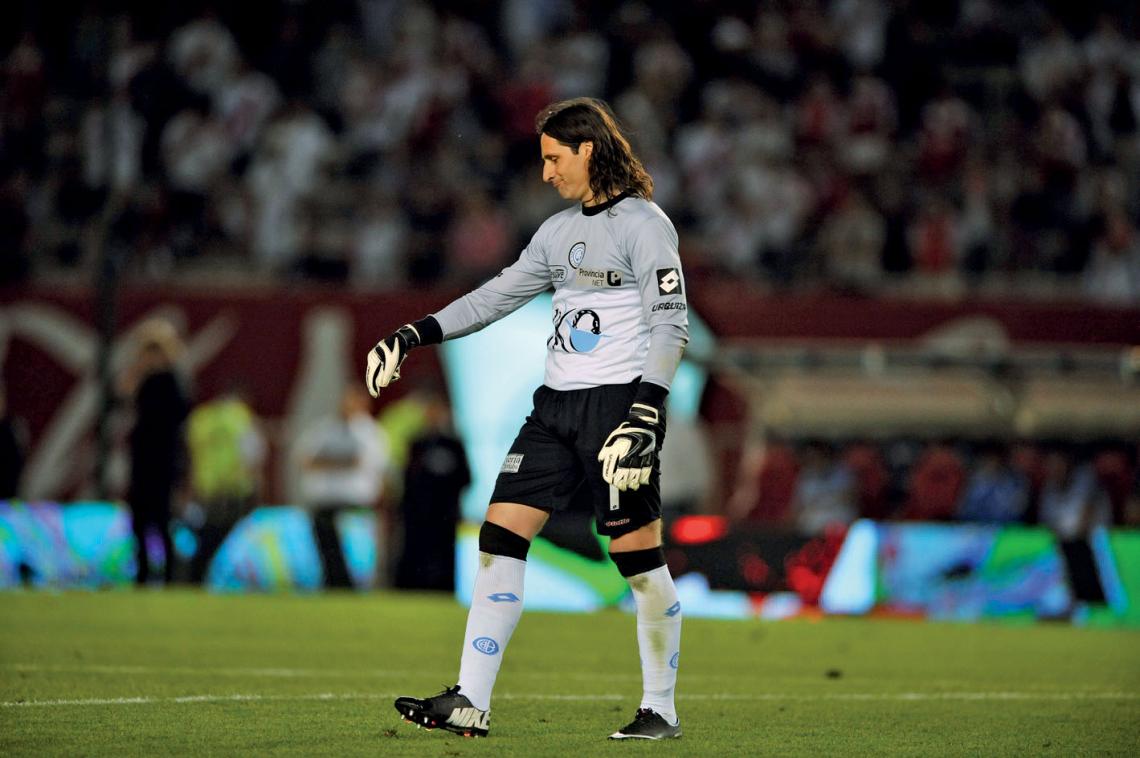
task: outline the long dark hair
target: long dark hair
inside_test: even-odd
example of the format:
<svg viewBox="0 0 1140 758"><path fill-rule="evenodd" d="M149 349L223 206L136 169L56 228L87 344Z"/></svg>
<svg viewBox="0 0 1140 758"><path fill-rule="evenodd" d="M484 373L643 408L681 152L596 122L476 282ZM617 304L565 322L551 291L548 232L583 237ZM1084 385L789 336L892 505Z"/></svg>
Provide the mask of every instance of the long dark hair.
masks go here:
<svg viewBox="0 0 1140 758"><path fill-rule="evenodd" d="M653 195L653 181L636 156L609 106L600 99L582 97L556 102L543 109L536 118L536 133L547 135L572 149L576 155L582 142L592 142L593 146L589 164L589 184L595 198L601 200L614 197L623 191L650 201Z"/></svg>

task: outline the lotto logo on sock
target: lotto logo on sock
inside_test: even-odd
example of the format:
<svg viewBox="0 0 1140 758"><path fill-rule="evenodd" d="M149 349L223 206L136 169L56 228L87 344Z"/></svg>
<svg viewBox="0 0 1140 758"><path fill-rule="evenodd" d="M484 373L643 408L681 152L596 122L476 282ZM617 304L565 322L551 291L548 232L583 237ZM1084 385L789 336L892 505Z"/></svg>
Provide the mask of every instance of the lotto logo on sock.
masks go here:
<svg viewBox="0 0 1140 758"><path fill-rule="evenodd" d="M487 655L494 655L499 652L500 647L496 641L489 637L480 637L473 640L473 647L478 651Z"/></svg>
<svg viewBox="0 0 1140 758"><path fill-rule="evenodd" d="M677 669L679 665L679 652L675 652L669 661L669 666L674 669Z"/></svg>
<svg viewBox="0 0 1140 758"><path fill-rule="evenodd" d="M677 601L664 612L667 617L673 617L677 615L681 610L681 605L679 601Z"/></svg>
<svg viewBox="0 0 1140 758"><path fill-rule="evenodd" d="M487 596L487 599L495 603L506 602L519 602L519 597L513 593L507 592L503 592L499 593L495 593Z"/></svg>

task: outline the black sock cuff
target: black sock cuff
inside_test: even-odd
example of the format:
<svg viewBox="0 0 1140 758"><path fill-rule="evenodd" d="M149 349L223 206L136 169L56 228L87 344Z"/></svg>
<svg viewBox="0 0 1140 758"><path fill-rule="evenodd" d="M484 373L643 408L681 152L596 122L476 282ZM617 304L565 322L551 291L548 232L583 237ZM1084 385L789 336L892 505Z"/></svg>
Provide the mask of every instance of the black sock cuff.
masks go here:
<svg viewBox="0 0 1140 758"><path fill-rule="evenodd" d="M624 578L647 572L666 565L665 555L662 545L654 548L628 552L611 552L610 556Z"/></svg>
<svg viewBox="0 0 1140 758"><path fill-rule="evenodd" d="M529 540L505 528L486 520L480 528L479 537L479 548L481 552L513 558L525 561L531 544Z"/></svg>

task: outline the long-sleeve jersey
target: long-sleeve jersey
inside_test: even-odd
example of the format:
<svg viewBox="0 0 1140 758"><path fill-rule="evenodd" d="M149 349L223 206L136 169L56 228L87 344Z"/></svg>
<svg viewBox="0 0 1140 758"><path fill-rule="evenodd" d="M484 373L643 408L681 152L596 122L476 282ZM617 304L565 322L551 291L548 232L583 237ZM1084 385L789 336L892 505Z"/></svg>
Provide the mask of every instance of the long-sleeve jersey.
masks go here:
<svg viewBox="0 0 1140 758"><path fill-rule="evenodd" d="M433 314L447 340L476 332L510 313L553 285L553 332L548 340L544 384L555 390L569 390L630 382L638 377L669 389L688 337L687 305L676 231L664 212L653 202L621 195L607 203L591 207L573 206L544 221L518 259L490 281Z"/></svg>

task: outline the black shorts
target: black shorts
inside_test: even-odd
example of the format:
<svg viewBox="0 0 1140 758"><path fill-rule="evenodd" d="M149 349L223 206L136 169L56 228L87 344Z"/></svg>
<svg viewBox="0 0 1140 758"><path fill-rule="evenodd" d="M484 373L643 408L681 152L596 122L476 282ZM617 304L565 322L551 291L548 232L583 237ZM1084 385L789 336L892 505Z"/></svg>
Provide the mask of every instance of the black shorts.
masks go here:
<svg viewBox="0 0 1140 758"><path fill-rule="evenodd" d="M608 435L627 418L639 381L623 385L607 385L579 390L559 391L542 386L533 394L534 407L513 443L497 478L491 501L523 504L550 512L568 509L577 492L584 487L594 510L598 532L615 538L661 518L660 467L656 463L647 486L621 492L604 481L598 454Z"/></svg>

